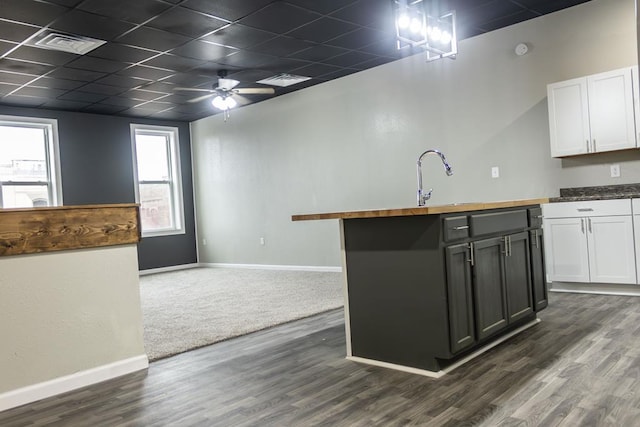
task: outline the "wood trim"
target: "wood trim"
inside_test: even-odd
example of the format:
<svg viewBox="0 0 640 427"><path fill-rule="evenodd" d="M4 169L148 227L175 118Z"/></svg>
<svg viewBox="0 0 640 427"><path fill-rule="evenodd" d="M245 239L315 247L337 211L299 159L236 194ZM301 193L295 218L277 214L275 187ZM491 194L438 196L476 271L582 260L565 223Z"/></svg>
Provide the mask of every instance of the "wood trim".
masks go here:
<svg viewBox="0 0 640 427"><path fill-rule="evenodd" d="M0 209L0 256L27 254L65 250L138 243L141 239L139 208L137 204L119 204L117 205L92 205L15 209Z"/></svg>
<svg viewBox="0 0 640 427"><path fill-rule="evenodd" d="M540 198L536 199L531 199L489 202L460 203L436 206L393 209L371 210L344 212L322 213L292 215L292 221L312 220L335 219L370 218L386 217L409 216L463 212L481 210L544 204L549 202L549 198Z"/></svg>

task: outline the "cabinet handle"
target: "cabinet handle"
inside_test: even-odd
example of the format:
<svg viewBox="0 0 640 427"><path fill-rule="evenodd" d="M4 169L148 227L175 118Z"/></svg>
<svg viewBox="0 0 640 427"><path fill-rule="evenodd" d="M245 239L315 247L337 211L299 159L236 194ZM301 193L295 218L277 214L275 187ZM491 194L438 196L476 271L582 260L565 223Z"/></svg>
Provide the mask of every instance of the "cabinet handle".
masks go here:
<svg viewBox="0 0 640 427"><path fill-rule="evenodd" d="M593 152L596 152L597 151L596 146L596 140L594 137L593 142Z"/></svg>
<svg viewBox="0 0 640 427"><path fill-rule="evenodd" d="M585 230L584 223L584 218L581 218L581 231L584 235Z"/></svg>
<svg viewBox="0 0 640 427"><path fill-rule="evenodd" d="M511 238L512 237L508 236L508 256L512 256L512 251Z"/></svg>
<svg viewBox="0 0 640 427"><path fill-rule="evenodd" d="M471 266L473 266L475 265L474 254L474 245L473 243L469 243L470 254L470 258L468 261L470 262Z"/></svg>
<svg viewBox="0 0 640 427"><path fill-rule="evenodd" d="M587 219L588 223L588 229L590 233L592 233L592 229L591 218L589 218Z"/></svg>
<svg viewBox="0 0 640 427"><path fill-rule="evenodd" d="M456 231L460 230L464 230L469 228L469 226L467 225L463 226L459 226L453 227L453 230L457 230Z"/></svg>
<svg viewBox="0 0 640 427"><path fill-rule="evenodd" d="M577 211L580 212L592 212L593 210L593 208L578 208Z"/></svg>

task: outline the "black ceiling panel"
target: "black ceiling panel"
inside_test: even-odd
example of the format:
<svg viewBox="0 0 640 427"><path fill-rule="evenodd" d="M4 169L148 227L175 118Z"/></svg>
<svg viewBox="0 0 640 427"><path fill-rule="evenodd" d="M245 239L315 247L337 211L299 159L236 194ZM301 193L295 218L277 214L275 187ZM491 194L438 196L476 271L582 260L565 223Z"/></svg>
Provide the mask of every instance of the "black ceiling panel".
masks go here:
<svg viewBox="0 0 640 427"><path fill-rule="evenodd" d="M159 0L111 0L107 1L101 0L84 0L77 8L89 12L133 23L140 24L152 18L171 7L171 5Z"/></svg>
<svg viewBox="0 0 640 427"><path fill-rule="evenodd" d="M134 28L134 24L107 18L78 10L73 10L61 16L61 17L51 24L52 29L61 31L73 34L91 37L107 41L111 41L125 32Z"/></svg>
<svg viewBox="0 0 640 427"><path fill-rule="evenodd" d="M218 0L214 1L208 0L186 0L181 6L210 14L217 17L231 21L235 21L261 9L275 0Z"/></svg>
<svg viewBox="0 0 640 427"><path fill-rule="evenodd" d="M27 39L34 34L40 30L40 27L18 23L0 19L0 39L17 42L21 42Z"/></svg>
<svg viewBox="0 0 640 427"><path fill-rule="evenodd" d="M176 33L195 38L212 32L228 23L205 14L180 7L176 7L162 14L156 18L148 22L146 25L172 33Z"/></svg>
<svg viewBox="0 0 640 427"><path fill-rule="evenodd" d="M278 96L384 64L406 56L424 53L418 49L397 51L390 0L0 0L0 104L188 121L220 113L212 107L209 99L195 103L189 102L203 92L183 91L179 87L211 89L217 87L218 73L225 69L230 77L240 81L238 87L255 87L257 81L283 72L313 77L307 81L285 88L275 87ZM427 4L431 12L457 10L459 40L582 3L589 0L436 0ZM109 42L83 56L29 47L27 42L37 33L48 29L103 39ZM247 96L239 104L259 102L273 97Z"/></svg>
<svg viewBox="0 0 640 427"><path fill-rule="evenodd" d="M215 43L240 49L249 48L258 44L263 43L277 36L275 34L238 24L231 24L218 30L212 34L203 37L203 40L211 41Z"/></svg>
<svg viewBox="0 0 640 427"><path fill-rule="evenodd" d="M275 2L256 12L240 20L241 24L268 31L279 33L285 33L322 17L323 16L306 9L301 8L281 2Z"/></svg>
<svg viewBox="0 0 640 427"><path fill-rule="evenodd" d="M29 23L35 25L43 26L47 25L70 10L66 7L34 0L2 0L0 10L0 18L4 18L15 21Z"/></svg>
<svg viewBox="0 0 640 427"><path fill-rule="evenodd" d="M191 39L187 37L179 34L172 33L148 27L140 27L131 32L126 34L118 39L117 41L121 43L128 44L145 48L153 49L161 52L169 50L186 43Z"/></svg>
<svg viewBox="0 0 640 427"><path fill-rule="evenodd" d="M357 30L359 26L343 21L324 17L316 20L306 25L300 27L288 33L290 36L319 43L323 43L330 40L347 33Z"/></svg>

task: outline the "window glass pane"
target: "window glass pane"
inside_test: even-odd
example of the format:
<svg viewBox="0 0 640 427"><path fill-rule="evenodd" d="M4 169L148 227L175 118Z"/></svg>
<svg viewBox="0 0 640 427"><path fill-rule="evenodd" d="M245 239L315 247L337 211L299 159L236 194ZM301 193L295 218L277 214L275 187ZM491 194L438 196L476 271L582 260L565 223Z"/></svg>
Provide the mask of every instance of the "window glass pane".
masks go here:
<svg viewBox="0 0 640 427"><path fill-rule="evenodd" d="M136 150L138 173L138 180L143 181L147 181L151 180L156 181L169 180L168 142L166 136L162 135L154 135L136 134Z"/></svg>
<svg viewBox="0 0 640 427"><path fill-rule="evenodd" d="M140 184L140 212L142 228L145 231L149 231L167 229L173 228L173 221L171 197L171 186L168 184Z"/></svg>
<svg viewBox="0 0 640 427"><path fill-rule="evenodd" d="M4 184L2 187L2 196L3 208L15 208L30 207L49 206L50 204L47 185L10 185Z"/></svg>
<svg viewBox="0 0 640 427"><path fill-rule="evenodd" d="M46 144L44 129L40 128L18 127L19 126L2 125L0 128L0 181L47 181Z"/></svg>

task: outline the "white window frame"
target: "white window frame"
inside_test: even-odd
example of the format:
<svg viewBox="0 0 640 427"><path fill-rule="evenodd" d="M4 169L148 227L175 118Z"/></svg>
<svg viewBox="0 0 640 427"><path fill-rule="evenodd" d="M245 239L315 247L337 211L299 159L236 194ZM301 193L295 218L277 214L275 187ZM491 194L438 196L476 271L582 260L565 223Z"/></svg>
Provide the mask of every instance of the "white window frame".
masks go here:
<svg viewBox="0 0 640 427"><path fill-rule="evenodd" d="M17 116L0 115L0 126L8 126L38 128L43 129L45 137L45 149L47 172L47 181L0 181L0 209L3 209L2 192L1 185L30 186L39 186L46 185L47 189L50 206L59 206L63 205L59 148L58 128L56 119L41 118Z"/></svg>
<svg viewBox="0 0 640 427"><path fill-rule="evenodd" d="M165 229L149 231L141 230L142 237L166 236L180 234L185 234L183 192L181 178L181 165L179 151L179 131L177 127L136 124L131 124L131 138L133 162L133 173L135 186L135 197L136 203L141 204L140 197L140 184L148 184L157 183L154 181L140 181L138 178L138 168L136 144L136 134L159 135L167 136L169 150L168 155L170 177L169 182L171 190L171 205L174 222L173 227ZM168 181L162 181L163 184Z"/></svg>

